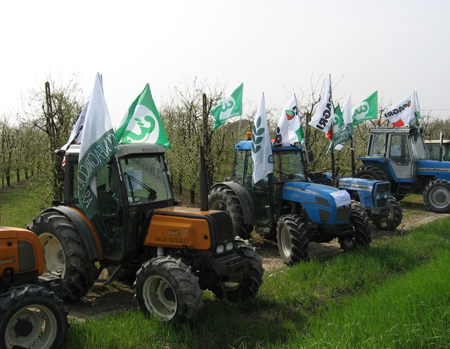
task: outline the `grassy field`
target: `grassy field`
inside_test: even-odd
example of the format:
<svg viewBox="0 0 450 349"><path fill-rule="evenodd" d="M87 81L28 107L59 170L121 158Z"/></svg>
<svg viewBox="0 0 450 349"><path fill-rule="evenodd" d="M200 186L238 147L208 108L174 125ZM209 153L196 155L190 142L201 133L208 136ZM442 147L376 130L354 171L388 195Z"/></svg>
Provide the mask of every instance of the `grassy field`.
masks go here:
<svg viewBox="0 0 450 349"><path fill-rule="evenodd" d="M92 320L72 321L66 347L72 348L304 348L316 347L321 348L397 348L450 347L449 313L450 305L450 279L447 274L450 260L450 218L445 215L441 219L414 229L406 234L374 241L369 248L313 261L266 274L260 291L254 299L233 303L217 300L211 292L206 291L203 300L206 305L195 321L182 324L166 324L152 318L147 319L138 311L126 311ZM16 189L0 196L0 212L3 218L2 225L25 226L39 210L34 208L25 191ZM6 212L22 218L6 219Z"/></svg>

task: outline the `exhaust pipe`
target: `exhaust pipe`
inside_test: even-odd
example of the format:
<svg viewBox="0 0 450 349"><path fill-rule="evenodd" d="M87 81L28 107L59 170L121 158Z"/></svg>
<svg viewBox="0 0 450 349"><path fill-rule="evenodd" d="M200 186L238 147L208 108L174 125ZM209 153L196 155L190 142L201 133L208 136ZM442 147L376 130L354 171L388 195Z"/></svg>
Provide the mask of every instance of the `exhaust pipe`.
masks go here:
<svg viewBox="0 0 450 349"><path fill-rule="evenodd" d="M200 178L199 176L200 182L200 210L203 211L209 211L208 204L207 180L206 171L204 147L205 146L200 146Z"/></svg>

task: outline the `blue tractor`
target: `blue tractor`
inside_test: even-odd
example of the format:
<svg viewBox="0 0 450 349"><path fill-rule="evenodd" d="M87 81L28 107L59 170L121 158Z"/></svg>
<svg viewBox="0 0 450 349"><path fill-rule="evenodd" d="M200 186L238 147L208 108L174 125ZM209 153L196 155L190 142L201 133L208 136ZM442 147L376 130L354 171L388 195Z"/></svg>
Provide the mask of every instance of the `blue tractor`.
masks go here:
<svg viewBox="0 0 450 349"><path fill-rule="evenodd" d="M400 128L378 128L370 130L369 142L366 156L357 158L364 164L356 172L356 177L370 179L390 180L391 186L391 193L398 201L410 194L423 194L424 203L430 211L438 213L446 213L450 211L450 162L440 161L435 161L427 159L426 147L419 129L402 127Z"/></svg>
<svg viewBox="0 0 450 349"><path fill-rule="evenodd" d="M268 239L277 240L279 251L284 263L290 266L308 259L308 243L312 241L322 243L338 238L341 248L345 251L353 250L358 246L368 246L371 241L371 233L368 216L363 206L358 202L352 201L349 193L331 186L314 183L309 180L300 144L287 147L272 147L274 164L274 173L256 183L252 182L253 164L251 151L252 143L249 139L238 143L235 147L235 156L231 178L223 182L215 184L210 188L208 199L210 209L228 211L232 218L235 233L242 238L249 238L255 226L257 233Z"/></svg>

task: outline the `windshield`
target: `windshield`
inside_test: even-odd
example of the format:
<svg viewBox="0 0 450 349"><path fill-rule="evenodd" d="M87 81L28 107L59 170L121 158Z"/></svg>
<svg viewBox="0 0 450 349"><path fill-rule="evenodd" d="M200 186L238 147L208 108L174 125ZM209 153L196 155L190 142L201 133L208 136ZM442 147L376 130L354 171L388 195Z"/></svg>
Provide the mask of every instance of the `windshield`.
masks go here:
<svg viewBox="0 0 450 349"><path fill-rule="evenodd" d="M411 138L411 150L414 161L415 160L427 159L426 148L422 137L420 136L411 135L410 140Z"/></svg>
<svg viewBox="0 0 450 349"><path fill-rule="evenodd" d="M170 187L168 174L163 157L159 155L149 157L129 157L120 159L120 164L124 182L126 187L128 200L130 204L135 204L152 202L173 199L172 191Z"/></svg>
<svg viewBox="0 0 450 349"><path fill-rule="evenodd" d="M274 181L279 182L291 182L306 181L305 170L304 163L301 154L301 150L299 149L297 150L287 150L275 151L273 152L274 166Z"/></svg>

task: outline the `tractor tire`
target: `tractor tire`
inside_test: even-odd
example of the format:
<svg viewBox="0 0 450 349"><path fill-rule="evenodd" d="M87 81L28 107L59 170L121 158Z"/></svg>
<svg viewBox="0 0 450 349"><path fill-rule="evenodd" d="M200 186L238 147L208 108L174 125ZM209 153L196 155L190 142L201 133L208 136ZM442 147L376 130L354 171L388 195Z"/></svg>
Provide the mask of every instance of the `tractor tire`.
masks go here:
<svg viewBox="0 0 450 349"><path fill-rule="evenodd" d="M187 265L180 260L169 256L163 256L154 258L144 263L136 275L135 288L135 297L141 310L148 316L154 315L164 321L183 321L193 319L203 307L202 298L203 291L200 288L198 279Z"/></svg>
<svg viewBox="0 0 450 349"><path fill-rule="evenodd" d="M234 250L242 257L248 259L249 263L249 271L247 275L242 276L235 280L231 279L223 280L209 288L219 299L226 299L230 301L237 301L246 298L254 297L257 293L263 281L263 276L264 270L262 266L262 259L257 253L254 247L246 241L237 238L234 242Z"/></svg>
<svg viewBox="0 0 450 349"><path fill-rule="evenodd" d="M67 312L63 306L63 301L57 297L54 293L43 287L32 285L23 285L23 286L12 288L5 294L3 294L0 300L0 348L57 348L61 346L65 340L69 325L67 317Z"/></svg>
<svg viewBox="0 0 450 349"><path fill-rule="evenodd" d="M380 230L391 231L395 230L400 224L402 220L403 216L403 211L401 206L399 202L395 198L391 196L388 200L387 207L389 208L389 212L387 217L376 217L373 221L374 225Z"/></svg>
<svg viewBox="0 0 450 349"><path fill-rule="evenodd" d="M213 188L208 197L209 208L213 210L219 210L226 211L230 214L232 219L235 236L239 236L243 239L247 239L251 237L251 233L253 230L253 226L244 224L244 216L243 212L242 207L239 200L234 191L227 187L223 186Z"/></svg>
<svg viewBox="0 0 450 349"><path fill-rule="evenodd" d="M344 252L354 251L358 246L366 246L370 245L371 241L371 232L370 228L368 215L364 207L361 203L352 200L352 206L350 216L350 221L353 227L354 233L353 235L340 237L338 239L340 246Z"/></svg>
<svg viewBox="0 0 450 349"><path fill-rule="evenodd" d="M45 271L54 274L60 275L62 280L61 287L61 291L63 299L68 300L77 300L86 294L93 285L98 275L98 271L95 265L95 261L89 259L87 249L79 233L76 228L66 216L54 211L40 213L27 228L39 236L43 249L45 264Z"/></svg>
<svg viewBox="0 0 450 349"><path fill-rule="evenodd" d="M361 167L356 170L355 177L373 180L377 180L390 181L389 178L386 173L379 168L375 166L370 165L366 165Z"/></svg>
<svg viewBox="0 0 450 349"><path fill-rule="evenodd" d="M296 264L301 261L308 261L308 252L309 234L306 223L302 222L299 216L288 214L280 217L277 227L277 237L279 252L284 263L289 266Z"/></svg>
<svg viewBox="0 0 450 349"><path fill-rule="evenodd" d="M450 182L442 179L438 179L430 182L425 188L423 194L423 201L430 211L437 213L448 213L450 210Z"/></svg>

